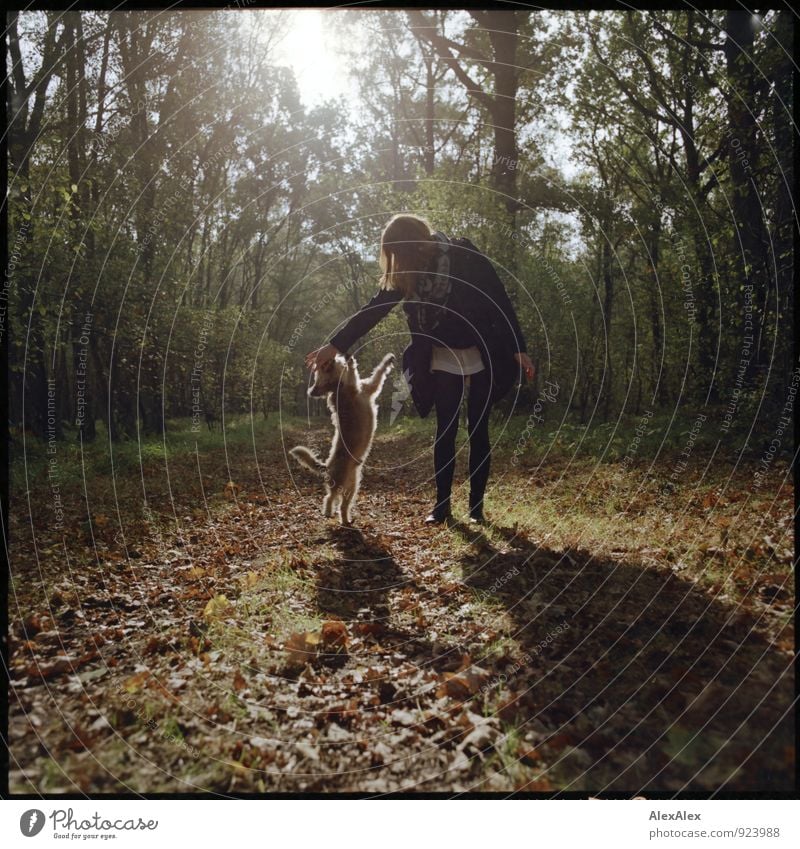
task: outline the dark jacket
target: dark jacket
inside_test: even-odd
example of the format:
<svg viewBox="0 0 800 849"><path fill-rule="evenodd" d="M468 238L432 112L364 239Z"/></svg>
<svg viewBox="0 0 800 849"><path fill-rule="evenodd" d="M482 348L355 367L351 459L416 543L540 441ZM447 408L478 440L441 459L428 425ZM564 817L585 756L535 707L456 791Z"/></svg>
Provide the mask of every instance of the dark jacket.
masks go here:
<svg viewBox="0 0 800 849"><path fill-rule="evenodd" d="M477 345L492 379L492 403L500 400L521 377L520 366L514 358L514 353L526 351L525 341L514 309L502 283L490 261L467 239L450 239L450 273L452 288L447 305L448 316L432 334L424 334L419 325L416 304L413 300L405 301L403 305L411 334L411 343L403 353L403 369L415 406L421 417L426 417L434 404L434 384L430 366L432 345L439 344L455 347ZM382 289L328 341L343 353L387 315L403 296L397 291Z"/></svg>

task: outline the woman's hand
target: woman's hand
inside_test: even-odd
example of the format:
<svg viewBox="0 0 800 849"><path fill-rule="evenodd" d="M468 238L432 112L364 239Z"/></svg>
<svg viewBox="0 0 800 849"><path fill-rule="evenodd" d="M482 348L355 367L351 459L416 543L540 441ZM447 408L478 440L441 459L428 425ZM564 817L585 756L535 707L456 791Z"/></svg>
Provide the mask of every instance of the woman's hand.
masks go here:
<svg viewBox="0 0 800 849"><path fill-rule="evenodd" d="M338 349L331 344L327 344L317 349L310 352L305 356L305 365L310 369L315 367L321 368L333 359L336 355L340 353Z"/></svg>
<svg viewBox="0 0 800 849"><path fill-rule="evenodd" d="M528 381L533 380L535 373L535 367L526 352L519 352L513 355L522 368Z"/></svg>

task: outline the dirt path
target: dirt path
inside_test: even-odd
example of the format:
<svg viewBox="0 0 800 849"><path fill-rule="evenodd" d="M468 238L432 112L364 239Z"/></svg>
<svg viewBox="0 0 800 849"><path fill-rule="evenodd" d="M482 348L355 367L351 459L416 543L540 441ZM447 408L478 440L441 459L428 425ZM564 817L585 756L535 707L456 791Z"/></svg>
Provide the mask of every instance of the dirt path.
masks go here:
<svg viewBox="0 0 800 849"><path fill-rule="evenodd" d="M241 482L221 494L210 508L180 508L179 533L159 534L143 526L128 526L124 540L113 518L93 522L91 547L80 530L64 546L39 544L39 566L29 546L13 577L11 603L11 788L13 792L358 792L569 791L790 790L793 777L791 594L775 576L775 562L752 565L752 587L734 600L724 586L716 590L654 551L599 552L546 532L537 518L498 522L478 530L460 524L432 530L419 523L428 506L425 470L411 464L401 475L371 470L362 498L359 529L343 529L319 518L320 487L310 476L298 475L299 498L290 486L282 455L275 454L274 477L261 486L242 463ZM523 470L504 476L505 498L531 487L531 474ZM420 445L394 442L391 449L411 457ZM19 550L26 550L24 527L18 527Z"/></svg>

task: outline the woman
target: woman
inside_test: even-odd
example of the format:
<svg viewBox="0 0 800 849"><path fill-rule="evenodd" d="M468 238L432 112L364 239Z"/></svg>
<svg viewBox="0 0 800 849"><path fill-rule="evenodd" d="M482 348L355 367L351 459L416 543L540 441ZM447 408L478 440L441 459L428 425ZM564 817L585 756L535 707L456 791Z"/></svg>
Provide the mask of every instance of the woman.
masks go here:
<svg viewBox="0 0 800 849"><path fill-rule="evenodd" d="M433 231L426 219L406 214L393 217L382 233L380 252L381 290L322 347L305 355L308 368L323 366L338 353L346 354L350 347L381 320L402 299L412 339L403 356L403 368L415 406L423 419L435 406L437 421L434 460L437 497L435 506L425 521L430 524L442 523L451 517L450 503L460 405L468 385L467 410L470 447L469 464L470 487L469 516L472 523L483 523L483 501L490 468L489 416L492 404L508 392L522 369L529 380L535 374L513 306L491 263L466 239L450 239L439 231Z"/></svg>

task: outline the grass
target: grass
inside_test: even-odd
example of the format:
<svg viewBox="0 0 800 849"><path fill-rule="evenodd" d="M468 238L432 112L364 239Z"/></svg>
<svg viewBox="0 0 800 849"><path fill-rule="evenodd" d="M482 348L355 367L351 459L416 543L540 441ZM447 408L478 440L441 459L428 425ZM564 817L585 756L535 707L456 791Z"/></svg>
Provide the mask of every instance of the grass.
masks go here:
<svg viewBox="0 0 800 849"><path fill-rule="evenodd" d="M629 416L620 421L584 426L569 419L560 424L560 409L551 407L542 426L523 415L512 416L493 451L493 471L486 499L487 514L506 525L514 525L538 538L608 554L618 551L655 552L681 569L690 566L709 587L730 584L732 575L749 557L746 552L762 541L738 520L742 501L730 498L738 490L758 503L758 514L773 510L768 486L761 495L750 491L751 473L744 468L728 480L734 466L721 456L736 450L728 439L718 452L721 462L707 470L703 468L717 443L718 429L707 422L697 432L687 467L674 474L675 459L685 447L697 420L696 414ZM224 431L192 430L190 420L168 420L165 435L110 443L100 423L96 441L82 446L71 440L58 443L55 455L48 455L46 443L27 443L25 456L17 443L11 455L11 497L20 500L28 482L33 525L44 528L52 517L51 483L58 482L63 502L84 513L68 519L69 532L97 533L96 522L89 528L85 496L90 496L93 515L119 508L124 522L143 521L150 533L168 539L175 531L175 517L190 510L196 521L207 521L233 499L223 488L230 479L244 492L258 493L273 479L276 451L307 436L309 423L304 417L251 417L244 415L227 417ZM378 431L379 449L384 456L399 442L425 453L433 437L434 421L403 416L390 426L384 421ZM467 450L459 450L454 504L457 511L465 511L464 468ZM289 563L278 574L271 563L269 583L297 580ZM469 539L452 536L449 554L457 557L469 550ZM312 421L315 441L329 431L323 418ZM466 432L460 428L460 449L466 449ZM52 457L57 461L53 480L48 477ZM497 422L491 426L494 439L502 432ZM126 536L136 536L138 528L125 528ZM336 553L327 549L323 557L333 559Z"/></svg>
<svg viewBox="0 0 800 849"><path fill-rule="evenodd" d="M576 722L575 739L587 739L595 719L556 705L567 684L582 677L590 695L626 664L609 665L601 654L625 622L605 621L605 614L631 616L644 601L634 596L638 583L669 593L671 565L689 588L688 577L729 596L725 609L754 587L765 569L789 575L792 560L771 558L757 546L767 532L778 547L791 547L792 493L767 487L761 495L747 486L749 472L725 462L706 470L708 446L698 438L691 461L673 488L663 487L672 464L654 417L653 433L644 432L633 463L620 462L639 420L630 419L615 433L612 425L529 428L517 464L510 463L528 420L515 416L496 450L486 509L494 523L479 531L461 524L432 533L420 523L426 505L416 494L425 481L434 422L409 419L378 428L377 468L370 471L362 499L363 538L319 520L319 484L298 476L299 497L287 475L283 446L302 440L323 446L330 431L328 421L295 419L250 422L247 417L229 419L225 431L192 433L189 422L169 422L167 437L109 445L102 436L82 453L74 443L58 444L59 470L80 506L86 476L101 579L152 591L155 609L168 623L170 647L143 655L151 634L132 631L129 647L109 638L107 650L119 650L117 672L92 684L119 734L131 737L157 771L132 757L116 736L100 736L94 745L103 767L138 791L168 789L188 780L223 791L275 789L268 775L285 767L246 742L250 735L283 739L282 758L298 739L319 743L326 773L335 774L337 749L325 743L332 721L326 710L360 696L351 754L361 764L357 741L398 734L394 711L371 678L354 687L348 676L363 666L400 685L398 707L439 711L429 686L436 676L473 664L489 674L487 690L469 703L471 712L495 717L495 748L481 756L476 788L546 790L571 784L585 769L570 740L539 746L538 718L544 708L549 729ZM349 623L351 658L336 664L321 656L289 685L284 642L338 616ZM134 674L142 655L166 683L177 670L192 670L178 694L185 708L151 685L137 697L159 729L147 737L144 723L113 715L117 686ZM138 561L125 562L113 520L96 521L115 492L125 521L138 514L143 522L124 528L129 547L154 534ZM110 786L107 780L72 748L67 775L83 790ZM585 620L540 652L537 647L576 607ZM38 790L63 789L66 775L43 759ZM32 450L28 471L39 473L32 500L35 509L47 500L46 465L34 466ZM458 456L456 508L463 513L465 506L466 451ZM672 649L674 634L659 633L646 650L654 660ZM582 630L601 629L565 667L561 663ZM419 458L396 477L378 468L393 456ZM95 556L90 544L71 526L70 555ZM204 750L201 762L161 736L164 731ZM351 627L373 620L390 622L389 631L377 635ZM62 547L55 545L48 564L59 581L63 572ZM586 554L555 568L548 559L563 551ZM529 690L537 699L514 708L509 696ZM437 748L423 739L416 743L421 764ZM599 765L591 780L601 786L615 776ZM693 419L675 425L677 452ZM74 628L75 654L86 651L79 623ZM628 676L638 675L637 654L630 650ZM206 616L208 602L224 595L231 605L221 603ZM298 687L294 718L283 714ZM162 602L164 588L180 603L174 608ZM84 704L64 706L83 721ZM412 750L400 742L393 758ZM491 567L472 578L479 561ZM16 457L15 486L24 470ZM657 695L643 695L643 712ZM234 494L224 492L229 479L237 485ZM56 747L65 730L52 729ZM252 770L266 768L263 781ZM403 676L415 676L403 690ZM102 627L112 634L116 621Z"/></svg>
<svg viewBox="0 0 800 849"><path fill-rule="evenodd" d="M618 462L627 457L638 464L659 457L669 457L684 450L691 440L693 453L708 453L716 447L721 436L713 408L702 408L707 419L698 423L698 410L657 411L648 416L645 408L638 414L623 414L617 419L605 422L597 420L582 424L573 413L564 414L564 408L555 406L546 410L544 422L534 421L522 414L512 416L508 421L503 442L505 453L512 456L516 451L521 457L590 457L602 462ZM744 446L750 421L742 415L742 420L725 435L723 450L737 445ZM754 433L746 450L757 451L758 435Z"/></svg>
<svg viewBox="0 0 800 849"><path fill-rule="evenodd" d="M519 751L523 743L519 729L510 726L507 727L499 744L495 747L494 758L497 762L493 765L507 775L516 783L522 777L520 774ZM490 759L490 768L492 764Z"/></svg>
<svg viewBox="0 0 800 849"><path fill-rule="evenodd" d="M206 635L211 651L221 651L231 660L244 668L266 666L272 658L269 647L264 640L264 634L270 634L272 643L285 641L291 634L318 630L324 620L322 616L315 613L315 594L313 584L297 571L308 566L297 556L278 550L259 557L239 580L241 588L230 616L223 616L210 622Z"/></svg>
<svg viewBox="0 0 800 849"><path fill-rule="evenodd" d="M145 435L140 440L125 439L112 443L102 422L98 422L96 440L81 445L74 431L67 429L64 440L57 442L55 454L47 454L46 443L28 438L25 443L15 439L10 452L11 479L14 488L20 487L26 479L34 485L41 485L46 478L52 456L56 459L59 482L66 487L82 487L84 481L100 476L114 476L123 479L129 475L193 461L197 455L204 457L218 452L223 445L231 455L241 455L273 447L280 439L277 415L267 419L240 415L227 418L224 434L219 430L210 431L204 427L194 433L190 419L168 420L164 435ZM290 430L305 426L305 419L284 417L283 425Z"/></svg>
<svg viewBox="0 0 800 849"><path fill-rule="evenodd" d="M12 491L20 491L26 478L34 489L46 481L51 458L55 457L59 482L65 487L82 488L84 481L100 476L116 476L118 482L145 472L196 464L197 455L204 459L221 454L234 458L247 457L258 461L259 455L281 444L281 434L301 435L309 426L304 416L272 416L268 419L241 414L226 417L224 430L192 429L190 419L167 420L164 434L110 442L102 422L97 423L97 439L81 446L74 431L67 429L65 439L57 443L55 455L48 455L45 442L14 439L11 452ZM697 417L695 413L656 413L651 417L627 415L616 421L579 424L571 414L563 418L563 411L555 407L548 410L544 423L532 422L523 412L507 419L494 417L491 430L495 439L502 426L502 439L493 447L498 464L515 459L522 468L533 468L556 459L591 458L603 463L616 463L628 456L638 465L662 455L668 457L683 450ZM379 438L419 440L424 444L433 440L433 414L426 420L404 415L390 425L383 419L379 424ZM716 447L719 431L708 422L700 428L693 445L693 454L703 454ZM312 420L312 427L327 424L327 416ZM466 442L465 427L460 428L461 446ZM725 440L728 447L736 441L733 432Z"/></svg>

